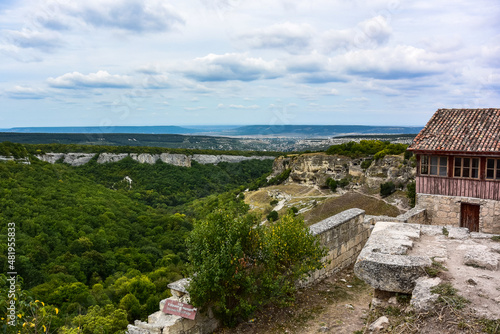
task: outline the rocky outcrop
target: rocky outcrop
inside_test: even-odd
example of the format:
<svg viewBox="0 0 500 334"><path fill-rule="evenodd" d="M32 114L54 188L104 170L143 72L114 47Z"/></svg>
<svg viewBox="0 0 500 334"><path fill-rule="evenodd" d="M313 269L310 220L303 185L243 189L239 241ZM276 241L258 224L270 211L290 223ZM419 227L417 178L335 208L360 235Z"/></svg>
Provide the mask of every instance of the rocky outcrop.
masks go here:
<svg viewBox="0 0 500 334"><path fill-rule="evenodd" d="M101 153L98 158L96 162L101 164L103 163L116 162L128 157L128 154L126 153L115 154L111 153Z"/></svg>
<svg viewBox="0 0 500 334"><path fill-rule="evenodd" d="M365 171L361 166L362 162L370 159L369 157L361 158L352 158L322 153L312 153L295 156L279 157L274 161L273 167L273 171L269 178L271 178L280 174L287 169L291 170L289 178L285 183L296 183L310 185L314 185L322 187L326 185L326 180L329 178L340 180L349 176L363 180L369 187L379 187L381 183L391 181L397 184L405 184L410 180L415 179L416 169L405 163L403 156L386 156L380 159L373 161L369 168Z"/></svg>
<svg viewBox="0 0 500 334"><path fill-rule="evenodd" d="M0 162L5 161L15 161L19 163L26 164L30 164L29 158L16 158L12 156L0 156Z"/></svg>
<svg viewBox="0 0 500 334"><path fill-rule="evenodd" d="M96 162L100 164L105 163L116 162L128 157L141 163L153 164L160 160L165 163L177 166L187 167L191 167L192 160L202 164L217 164L221 162L236 163L243 161L255 159L262 160L274 159L274 156L252 156L248 157L244 156L220 155L210 155L196 154L192 156L181 154L173 154L167 153L157 154L141 153L143 154L131 153L121 153L117 154L111 153L100 153ZM54 164L60 160L73 166L79 166L89 162L96 154L94 153L48 153L36 155L37 159Z"/></svg>
<svg viewBox="0 0 500 334"><path fill-rule="evenodd" d="M359 255L356 263L354 269L355 274L376 289L384 291L407 293L411 293L414 288L417 279L426 275L424 268L431 266L432 262L430 258L426 256L413 256L407 255L408 250L413 247L413 240L420 238L420 225L385 222L378 222L375 226L369 239Z"/></svg>
<svg viewBox="0 0 500 334"><path fill-rule="evenodd" d="M67 153L64 157L64 158L63 162L71 165L72 166L80 166L89 162L95 155L95 153Z"/></svg>
<svg viewBox="0 0 500 334"><path fill-rule="evenodd" d="M390 181L396 184L406 184L410 180L414 179L416 175L416 169L407 164L404 164L404 158L401 156L387 155L381 159L373 161L369 168L366 171L366 182L369 187L379 187L383 183Z"/></svg>

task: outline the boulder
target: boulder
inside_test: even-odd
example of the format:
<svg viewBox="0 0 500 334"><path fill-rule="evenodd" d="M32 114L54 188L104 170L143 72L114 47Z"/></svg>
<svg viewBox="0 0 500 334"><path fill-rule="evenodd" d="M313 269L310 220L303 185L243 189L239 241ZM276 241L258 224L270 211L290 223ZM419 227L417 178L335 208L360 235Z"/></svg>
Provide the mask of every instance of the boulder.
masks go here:
<svg viewBox="0 0 500 334"><path fill-rule="evenodd" d="M421 277L416 280L415 287L413 291L410 303L417 312L424 312L430 310L439 297L439 295L431 292L431 289L441 283L441 279L437 277L433 278Z"/></svg>
<svg viewBox="0 0 500 334"><path fill-rule="evenodd" d="M425 271L425 267L431 266L432 262L430 258L426 256L412 256L406 255L408 250L413 246L413 239L418 239L420 236L420 225L386 222L378 222L375 226L369 239L358 257L354 269L355 274L374 288L379 290L404 293L411 293L415 286L415 283L418 278L426 275Z"/></svg>

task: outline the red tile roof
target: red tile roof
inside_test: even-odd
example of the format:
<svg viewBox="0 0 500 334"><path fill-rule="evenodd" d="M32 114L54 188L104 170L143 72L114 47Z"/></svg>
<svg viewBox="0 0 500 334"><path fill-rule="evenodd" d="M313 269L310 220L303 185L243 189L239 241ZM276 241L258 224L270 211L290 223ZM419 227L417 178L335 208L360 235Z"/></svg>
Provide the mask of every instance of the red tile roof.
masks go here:
<svg viewBox="0 0 500 334"><path fill-rule="evenodd" d="M441 151L491 153L500 153L500 109L438 109L418 135L417 135L408 149L418 151Z"/></svg>

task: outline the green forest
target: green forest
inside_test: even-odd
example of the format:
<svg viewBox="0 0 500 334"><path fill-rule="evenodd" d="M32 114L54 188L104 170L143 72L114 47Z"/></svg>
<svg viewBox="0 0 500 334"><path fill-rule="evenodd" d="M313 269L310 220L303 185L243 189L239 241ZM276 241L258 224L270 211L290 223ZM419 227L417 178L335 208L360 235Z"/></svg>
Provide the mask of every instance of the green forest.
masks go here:
<svg viewBox="0 0 500 334"><path fill-rule="evenodd" d="M250 160L237 163L221 163L217 165L204 165L193 162L192 167L179 167L159 162L152 165L139 163L129 158L115 163L99 164L94 160L80 167L72 167L63 163L50 164L31 158L31 165L10 161L0 163L0 230L3 240L0 244L0 290L1 325L4 333L7 329L6 311L8 301L9 277L3 273L9 272L8 244L5 239L9 232L8 227L15 225L15 266L21 290L16 309L17 329L24 333L101 333L92 326L100 326L102 333L118 333L135 319L143 319L157 310L159 301L169 296L167 284L186 275L187 250L185 240L195 221L205 216L214 209L234 203L242 203L242 192L245 188L265 183L265 177L271 172L272 160ZM34 148L12 143L2 143L0 147L0 155L27 156Z"/></svg>

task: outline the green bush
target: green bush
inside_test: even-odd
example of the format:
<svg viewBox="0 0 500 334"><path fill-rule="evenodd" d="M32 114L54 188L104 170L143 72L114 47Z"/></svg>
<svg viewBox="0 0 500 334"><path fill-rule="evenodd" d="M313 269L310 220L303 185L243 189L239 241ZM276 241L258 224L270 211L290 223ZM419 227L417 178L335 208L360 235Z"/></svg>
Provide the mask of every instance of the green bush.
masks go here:
<svg viewBox="0 0 500 334"><path fill-rule="evenodd" d="M194 229L188 239L188 251L193 274L189 289L193 306L203 309L210 306L217 317L226 325L235 325L238 321L247 319L258 307L271 303L285 305L293 300L297 280L304 277L306 273L322 267L321 259L326 253L318 244L316 237L312 236L300 218L288 215L269 225L260 225L255 216L238 214L230 210L219 209L207 216L205 220L195 223Z"/></svg>
<svg viewBox="0 0 500 334"><path fill-rule="evenodd" d="M380 193L382 197L386 197L392 194L396 189L396 187L392 181L388 181L390 182L382 183L380 186Z"/></svg>
<svg viewBox="0 0 500 334"><path fill-rule="evenodd" d="M414 182L410 182L409 184L408 182L406 194L409 200L409 203L411 207L414 207L416 203L416 183Z"/></svg>
<svg viewBox="0 0 500 334"><path fill-rule="evenodd" d="M338 185L337 181L331 178L328 178L326 181L326 186L330 188L333 192L335 192L338 186Z"/></svg>
<svg viewBox="0 0 500 334"><path fill-rule="evenodd" d="M273 210L274 211L272 211L266 216L267 220L273 222L271 221L276 221L278 218L278 212Z"/></svg>
<svg viewBox="0 0 500 334"><path fill-rule="evenodd" d="M268 181L268 185L277 185L282 183L289 177L291 170L292 169L285 169L283 172L276 176L272 178Z"/></svg>
<svg viewBox="0 0 500 334"><path fill-rule="evenodd" d="M361 168L364 170L368 169L371 165L373 161L373 159L366 159L368 160L364 160L361 164Z"/></svg>

